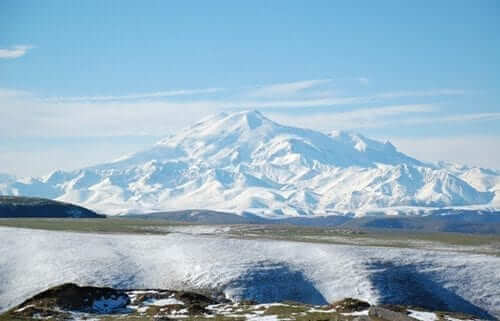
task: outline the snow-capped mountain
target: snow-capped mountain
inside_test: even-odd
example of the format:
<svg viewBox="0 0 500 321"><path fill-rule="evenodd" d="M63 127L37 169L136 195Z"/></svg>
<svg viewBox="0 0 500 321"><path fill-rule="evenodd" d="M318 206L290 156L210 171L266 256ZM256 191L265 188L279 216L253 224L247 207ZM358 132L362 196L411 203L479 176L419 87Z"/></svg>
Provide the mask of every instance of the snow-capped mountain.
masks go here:
<svg viewBox="0 0 500 321"><path fill-rule="evenodd" d="M108 163L70 172L56 171L45 177L20 180L3 185L0 193L17 195L46 197L76 203L108 214L194 208L213 209L237 212L247 211L268 216L293 215L323 215L328 214L405 211L454 206L500 206L500 173L492 170L464 167L446 163L435 164L423 163L400 152L389 142L379 142L360 135L337 131L327 134L312 130L284 126L276 123L256 111L230 114L220 114L207 118L176 134L163 139L151 148Z"/></svg>

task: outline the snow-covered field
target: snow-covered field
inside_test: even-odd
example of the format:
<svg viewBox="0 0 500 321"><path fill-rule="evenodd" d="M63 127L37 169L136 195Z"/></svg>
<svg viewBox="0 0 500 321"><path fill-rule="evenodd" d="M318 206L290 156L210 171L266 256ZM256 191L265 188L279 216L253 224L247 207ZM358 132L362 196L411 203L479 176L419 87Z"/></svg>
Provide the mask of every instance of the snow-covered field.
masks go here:
<svg viewBox="0 0 500 321"><path fill-rule="evenodd" d="M220 291L230 298L249 298L264 302L292 300L321 304L346 297L354 297L374 303L407 303L433 305L441 309L452 309L479 314L500 316L500 257L437 251L275 241L230 239L220 236L189 235L174 233L165 236L84 234L8 228L0 228L0 310L5 310L47 287L70 281L85 284L130 288L210 289Z"/></svg>

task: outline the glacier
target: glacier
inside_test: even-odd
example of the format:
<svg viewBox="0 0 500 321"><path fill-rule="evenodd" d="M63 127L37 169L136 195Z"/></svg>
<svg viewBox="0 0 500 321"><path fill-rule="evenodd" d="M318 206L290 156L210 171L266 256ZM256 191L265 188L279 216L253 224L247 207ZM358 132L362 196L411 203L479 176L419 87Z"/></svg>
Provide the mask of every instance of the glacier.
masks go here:
<svg viewBox="0 0 500 321"><path fill-rule="evenodd" d="M327 133L281 125L267 118L258 111L245 111L230 114L222 113L206 118L174 135L167 136L150 148L107 163L72 171L55 171L44 177L35 177L4 181L0 186L0 194L44 197L78 204L105 214L138 213L184 209L210 209L238 213L249 212L268 217L330 215L365 215L373 213L398 214L426 214L429 209L452 207L495 209L500 207L500 171L440 162L436 164L420 161L400 152L389 142L380 142L358 134L341 131Z"/></svg>

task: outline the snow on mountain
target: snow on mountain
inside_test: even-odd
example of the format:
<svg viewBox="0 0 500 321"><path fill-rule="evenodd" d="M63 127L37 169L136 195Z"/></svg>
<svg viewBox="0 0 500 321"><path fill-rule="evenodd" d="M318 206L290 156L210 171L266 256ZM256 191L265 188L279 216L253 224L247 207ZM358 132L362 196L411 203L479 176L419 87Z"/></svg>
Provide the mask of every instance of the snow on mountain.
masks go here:
<svg viewBox="0 0 500 321"><path fill-rule="evenodd" d="M477 167L472 167L446 162L439 162L438 165L442 168L452 173L470 185L477 190L483 192L489 191L495 194L491 202L491 206L500 207L500 171L496 170L488 169Z"/></svg>
<svg viewBox="0 0 500 321"><path fill-rule="evenodd" d="M430 207L490 205L498 199L500 173L492 171L427 164L401 153L389 142L379 142L360 135L339 131L325 134L312 130L285 126L275 123L255 110L230 114L223 113L207 118L159 142L151 148L111 162L71 172L56 171L45 177L20 180L9 184L0 192L7 194L48 197L76 203L109 214L192 208L214 209L237 212L248 211L268 216L291 215L322 215L354 212L358 214L376 210L399 207Z"/></svg>

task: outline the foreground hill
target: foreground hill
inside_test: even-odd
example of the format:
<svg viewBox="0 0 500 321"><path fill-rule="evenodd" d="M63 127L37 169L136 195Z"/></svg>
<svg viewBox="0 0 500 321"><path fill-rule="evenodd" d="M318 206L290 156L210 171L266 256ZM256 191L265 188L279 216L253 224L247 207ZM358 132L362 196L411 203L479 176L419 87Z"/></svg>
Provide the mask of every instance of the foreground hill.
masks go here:
<svg viewBox="0 0 500 321"><path fill-rule="evenodd" d="M405 214L424 214L429 210L444 207L494 207L500 205L500 175L497 171L457 166L449 163L428 164L401 153L389 142L379 142L360 135L336 131L328 135L317 131L279 125L258 112L252 111L230 114L220 114L206 119L160 141L151 148L109 163L70 172L57 171L45 177L19 180L0 186L0 193L45 197L76 203L106 213L151 212L192 208L201 209L215 209L227 212L249 212L270 217L376 213Z"/></svg>
<svg viewBox="0 0 500 321"><path fill-rule="evenodd" d="M85 208L71 204L46 199L29 197L7 196L0 196L0 218L71 218L101 218L105 217Z"/></svg>
<svg viewBox="0 0 500 321"><path fill-rule="evenodd" d="M373 304L396 304L418 306L435 311L449 310L482 316L500 316L500 257L493 255L480 255L482 246L470 253L460 252L464 246L446 247L442 244L432 249L412 249L382 246L368 246L298 242L282 240L278 242L253 238L246 240L224 235L207 235L198 227L184 227L180 226L163 235L113 234L92 234L59 232L9 228L0 227L0 286L0 311L8 310L48 287L66 282L131 289L152 288L205 291L204 293L223 293L225 297L234 301L252 300L262 303L292 301L315 305L323 305L348 297L353 297ZM188 234L188 228L194 232L203 234ZM325 240L330 235L321 235Z"/></svg>
<svg viewBox="0 0 500 321"><path fill-rule="evenodd" d="M477 316L453 312L435 312L422 308L396 305L371 306L366 302L350 298L319 306L288 302L283 303L259 304L254 301L232 302L222 297L216 298L191 292L156 289L146 289L126 290L103 287L80 286L68 283L44 291L27 300L23 303L0 316L0 321L9 321L13 320L24 321L45 319L110 321L114 320L129 321L163 321L179 319L190 321L214 320L231 321L257 320L322 321L389 321L478 320Z"/></svg>

